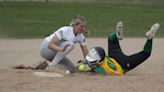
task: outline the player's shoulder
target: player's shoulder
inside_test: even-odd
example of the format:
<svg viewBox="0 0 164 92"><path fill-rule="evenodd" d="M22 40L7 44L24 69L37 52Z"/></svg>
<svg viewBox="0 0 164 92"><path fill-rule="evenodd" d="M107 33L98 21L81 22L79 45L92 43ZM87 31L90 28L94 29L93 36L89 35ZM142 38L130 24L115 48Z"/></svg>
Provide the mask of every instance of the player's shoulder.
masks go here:
<svg viewBox="0 0 164 92"><path fill-rule="evenodd" d="M85 37L82 33L78 35L77 40L78 38L80 42L85 43L86 42L86 38Z"/></svg>
<svg viewBox="0 0 164 92"><path fill-rule="evenodd" d="M85 38L84 34L82 33L80 34L79 34L81 38Z"/></svg>
<svg viewBox="0 0 164 92"><path fill-rule="evenodd" d="M60 27L59 30L61 30L65 31L66 29L66 31L72 27L68 26L62 26L64 27Z"/></svg>

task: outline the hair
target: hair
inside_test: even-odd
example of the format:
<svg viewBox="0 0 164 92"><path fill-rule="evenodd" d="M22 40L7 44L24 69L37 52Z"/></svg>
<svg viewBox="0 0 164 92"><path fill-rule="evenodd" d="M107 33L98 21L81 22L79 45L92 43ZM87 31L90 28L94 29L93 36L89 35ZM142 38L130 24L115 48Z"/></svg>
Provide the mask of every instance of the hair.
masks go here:
<svg viewBox="0 0 164 92"><path fill-rule="evenodd" d="M71 22L70 25L71 26L77 25L81 23L81 22L85 22L86 23L87 22L85 18L84 17L80 15L77 15L73 17Z"/></svg>

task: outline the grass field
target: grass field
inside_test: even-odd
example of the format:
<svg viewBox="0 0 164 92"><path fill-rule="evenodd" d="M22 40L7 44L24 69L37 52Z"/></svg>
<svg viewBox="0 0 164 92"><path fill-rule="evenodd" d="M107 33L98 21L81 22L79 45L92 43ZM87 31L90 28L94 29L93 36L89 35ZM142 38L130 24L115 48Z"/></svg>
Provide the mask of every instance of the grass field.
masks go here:
<svg viewBox="0 0 164 92"><path fill-rule="evenodd" d="M88 21L88 23L87 30L91 31L90 37L106 37L109 32L115 31L115 26L116 22L120 20L124 21L125 25L125 36L132 37L144 37L144 33L148 30L153 23L158 22L162 25L161 26L160 30L157 35L159 37L164 37L163 24L164 26L164 4L154 3L147 3L149 4L141 3L137 4L133 3L134 4L128 3L104 3L106 2L98 3L94 3L66 2L52 2L48 3L42 2L0 2L0 38L42 38L50 34L60 27L64 25L69 25L70 19L71 21L72 16L77 15L81 15L85 16Z"/></svg>

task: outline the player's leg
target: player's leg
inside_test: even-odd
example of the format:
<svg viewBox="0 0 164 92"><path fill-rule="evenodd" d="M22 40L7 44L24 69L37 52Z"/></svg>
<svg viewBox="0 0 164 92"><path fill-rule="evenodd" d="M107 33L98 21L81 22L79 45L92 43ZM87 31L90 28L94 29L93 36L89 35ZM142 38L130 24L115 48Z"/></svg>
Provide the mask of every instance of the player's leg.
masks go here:
<svg viewBox="0 0 164 92"><path fill-rule="evenodd" d="M124 68L126 72L134 68L139 65L143 62L150 56L152 48L152 39L150 40L148 39L145 44L143 51L140 52L126 57L123 61L122 59L122 63L124 64Z"/></svg>
<svg viewBox="0 0 164 92"><path fill-rule="evenodd" d="M124 62L122 62L126 57L126 56L123 52L121 48L119 43L119 39L122 40L123 38L123 26L122 22L118 22L116 26L116 32L111 33L108 37L108 55L110 58L114 58L123 68L124 66ZM121 36L120 37L117 35L121 34Z"/></svg>
<svg viewBox="0 0 164 92"><path fill-rule="evenodd" d="M39 69L43 70L49 65L49 61L52 61L56 54L56 52L51 50L51 49L48 48L48 46L49 42L45 40L44 40L41 45L40 50L40 54L45 60L43 62L39 62L35 67L34 65L34 69ZM48 60L48 61L47 62L47 60Z"/></svg>
<svg viewBox="0 0 164 92"><path fill-rule="evenodd" d="M65 51L63 52L57 52L51 63L49 64L50 66L58 64L64 57L74 49L74 43L69 41L64 41L66 42L61 42L59 46L64 46L68 44L69 44L69 45Z"/></svg>
<svg viewBox="0 0 164 92"><path fill-rule="evenodd" d="M74 47L74 43L68 41L62 42L61 41L60 46L65 46L66 44L70 44L70 46L65 50L67 51L62 52L58 52L52 51L52 50L48 48L48 42L46 41L44 41L41 46L40 52L41 56L47 60L49 61L47 61L41 62L37 67L36 65L36 69L44 69L49 65L53 65L57 64L70 52L71 52Z"/></svg>
<svg viewBox="0 0 164 92"><path fill-rule="evenodd" d="M112 56L110 55L114 52L112 51L117 51L122 53L122 51L120 47L119 42L118 40L121 39L123 39L123 23L122 22L118 22L116 26L116 32L111 33L108 37L108 56Z"/></svg>
<svg viewBox="0 0 164 92"><path fill-rule="evenodd" d="M75 67L74 62L73 64L73 60L72 62L69 58L65 57L59 62L59 65L63 65L66 69L72 71Z"/></svg>
<svg viewBox="0 0 164 92"><path fill-rule="evenodd" d="M49 42L45 40L44 40L42 44L41 43L40 51L40 55L44 58L49 61L52 61L55 56L57 52L50 49L48 47Z"/></svg>
<svg viewBox="0 0 164 92"><path fill-rule="evenodd" d="M146 35L147 39L147 40L144 47L143 51L140 52L127 57L125 63L123 63L127 65L124 67L126 71L128 71L134 68L143 62L150 56L152 49L152 44L153 38L158 30L160 25L158 23L154 24L148 32L145 33L150 35Z"/></svg>

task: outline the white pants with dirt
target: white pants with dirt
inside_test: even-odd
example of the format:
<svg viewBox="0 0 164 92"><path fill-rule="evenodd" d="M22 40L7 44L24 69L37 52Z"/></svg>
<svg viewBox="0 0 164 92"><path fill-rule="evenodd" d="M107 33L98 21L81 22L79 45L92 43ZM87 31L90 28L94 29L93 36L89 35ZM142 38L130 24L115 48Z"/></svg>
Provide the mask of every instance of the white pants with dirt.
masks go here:
<svg viewBox="0 0 164 92"><path fill-rule="evenodd" d="M68 44L69 44L69 48L68 46L67 49L63 52L59 52L49 49L48 46L49 42L45 40L44 40L42 44L41 43L40 53L42 57L49 61L50 61L49 64L49 66L55 65L60 64L58 65L63 65L65 67L70 70L71 69L75 67L75 66L71 60L66 57L67 54L71 52L74 48L74 43L69 41L61 41L59 44L59 46L63 47L64 46Z"/></svg>

